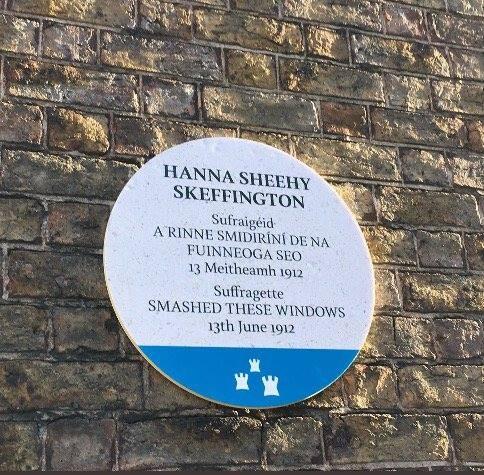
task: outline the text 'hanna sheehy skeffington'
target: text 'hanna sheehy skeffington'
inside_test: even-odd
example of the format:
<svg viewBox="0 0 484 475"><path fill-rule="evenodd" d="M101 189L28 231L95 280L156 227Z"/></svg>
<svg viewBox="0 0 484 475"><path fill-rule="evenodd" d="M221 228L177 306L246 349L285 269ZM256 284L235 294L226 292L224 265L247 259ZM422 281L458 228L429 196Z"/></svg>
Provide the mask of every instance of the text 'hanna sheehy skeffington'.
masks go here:
<svg viewBox="0 0 484 475"><path fill-rule="evenodd" d="M236 173L225 170L206 168L186 167L164 164L163 169L163 178L205 182L230 185L238 184L248 188L240 189L214 187L196 186L181 184L173 185L174 198L180 199L230 203L235 204L247 204L259 206L280 206L286 208L305 208L304 198L303 194L282 193L278 190L308 191L310 178L304 177L282 175L242 171ZM274 191L253 191L248 187L261 187L276 190Z"/></svg>

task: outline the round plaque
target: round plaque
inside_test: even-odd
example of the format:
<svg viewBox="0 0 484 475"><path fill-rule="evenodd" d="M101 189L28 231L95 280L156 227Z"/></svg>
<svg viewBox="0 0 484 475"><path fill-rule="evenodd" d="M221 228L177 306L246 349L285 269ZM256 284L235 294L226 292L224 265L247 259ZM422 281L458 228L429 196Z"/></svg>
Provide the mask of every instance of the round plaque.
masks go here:
<svg viewBox="0 0 484 475"><path fill-rule="evenodd" d="M330 185L310 168L284 152L258 142L229 138L213 138L191 141L169 149L148 161L129 181L120 194L111 212L104 241L104 270L110 298L121 325L132 342L152 365L170 380L196 395L224 405L248 408L266 408L291 404L316 394L340 377L356 357L368 334L374 303L374 277L369 253L361 231L350 211Z"/></svg>

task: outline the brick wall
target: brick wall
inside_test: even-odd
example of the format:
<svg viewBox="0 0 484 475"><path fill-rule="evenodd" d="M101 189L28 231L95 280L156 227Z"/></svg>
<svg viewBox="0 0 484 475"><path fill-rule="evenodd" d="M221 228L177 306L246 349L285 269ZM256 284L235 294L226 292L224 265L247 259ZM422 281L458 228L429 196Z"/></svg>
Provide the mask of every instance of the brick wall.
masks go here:
<svg viewBox="0 0 484 475"><path fill-rule="evenodd" d="M482 0L279 0L213 0L164 3L159 0L1 0L0 5L0 136L1 158L0 214L1 274L3 289L0 304L0 469L110 469L186 467L315 468L484 467L483 313L484 301L484 176L483 76L484 72L484 11ZM353 210L363 228L374 259L377 282L377 304L371 333L357 363L334 385L310 401L270 412L233 410L205 402L177 388L148 367L121 331L108 300L101 266L103 233L111 206L128 178L153 154L190 139L220 135L243 137L266 142L295 155L331 182Z"/></svg>

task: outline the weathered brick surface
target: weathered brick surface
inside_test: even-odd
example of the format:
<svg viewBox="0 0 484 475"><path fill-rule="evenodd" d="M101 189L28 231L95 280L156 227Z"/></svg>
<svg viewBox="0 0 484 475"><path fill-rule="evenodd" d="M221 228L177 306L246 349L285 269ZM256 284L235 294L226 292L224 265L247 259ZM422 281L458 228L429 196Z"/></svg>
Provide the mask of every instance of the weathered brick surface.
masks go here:
<svg viewBox="0 0 484 475"><path fill-rule="evenodd" d="M372 193L370 187L360 184L347 183L343 184L335 184L333 185L338 194L341 196L350 209L359 220L364 221L374 221L376 218L376 212Z"/></svg>
<svg viewBox="0 0 484 475"><path fill-rule="evenodd" d="M332 30L315 26L309 25L306 31L307 44L308 54L319 57L332 59L340 61L347 62L349 58L349 52L345 33L341 30Z"/></svg>
<svg viewBox="0 0 484 475"><path fill-rule="evenodd" d="M433 151L410 149L402 149L400 157L403 179L409 183L419 183L444 186L449 186L451 182L451 176L444 157L442 153Z"/></svg>
<svg viewBox="0 0 484 475"><path fill-rule="evenodd" d="M378 318L370 344L368 354L375 356L399 357L411 360L415 358L421 358L433 361L466 360L478 358L482 355L484 334L478 321L464 318L433 318L428 316L418 317L395 317L393 326L390 317L382 317Z"/></svg>
<svg viewBox="0 0 484 475"><path fill-rule="evenodd" d="M406 366L398 371L402 403L406 407L420 408L425 407L467 407L482 406L484 399L482 392L482 369L477 366L452 366L448 365L424 366Z"/></svg>
<svg viewBox="0 0 484 475"><path fill-rule="evenodd" d="M109 140L108 119L105 115L97 114L88 114L66 109L54 109L48 114L49 126L48 141L50 146L54 149L77 151L86 153L101 154L106 153L109 148Z"/></svg>
<svg viewBox="0 0 484 475"><path fill-rule="evenodd" d="M138 363L114 363L69 362L53 363L41 361L2 361L0 365L0 411L28 411L46 409L67 408L76 409L118 409L122 408L135 409L141 407L141 372Z"/></svg>
<svg viewBox="0 0 484 475"><path fill-rule="evenodd" d="M232 137L236 135L234 129L203 127L198 125L167 122L128 117L121 117L115 119L115 151L122 154L154 156L165 149L183 142L206 137L221 136L227 136Z"/></svg>
<svg viewBox="0 0 484 475"><path fill-rule="evenodd" d="M40 351L46 348L47 314L46 309L24 305L0 305L0 325L2 329L2 338L0 342L0 351L5 352L34 351Z"/></svg>
<svg viewBox="0 0 484 475"><path fill-rule="evenodd" d="M201 3L205 5L209 5L215 7L226 7L226 5L225 0L203 0L199 3ZM249 1L251 0L247 0Z"/></svg>
<svg viewBox="0 0 484 475"><path fill-rule="evenodd" d="M54 347L55 351L61 353L79 351L116 351L118 347L118 325L111 311L103 308L96 308L92 309L86 308L55 307L52 312Z"/></svg>
<svg viewBox="0 0 484 475"><path fill-rule="evenodd" d="M448 5L449 11L466 15L478 16L483 17L484 13L482 10L482 5L479 0L448 0Z"/></svg>
<svg viewBox="0 0 484 475"><path fill-rule="evenodd" d="M251 0L235 0L235 4L236 8L240 9L258 11L266 13L277 13L278 9L278 0L261 0L257 1ZM223 4L223 0L221 0L222 6Z"/></svg>
<svg viewBox="0 0 484 475"><path fill-rule="evenodd" d="M484 455L481 449L484 443L484 418L482 414L457 414L450 416L450 425L453 435L457 459L463 462L471 462L484 463Z"/></svg>
<svg viewBox="0 0 484 475"><path fill-rule="evenodd" d="M438 416L404 415L396 416L384 414L378 415L357 415L335 416L331 419L327 438L329 449L328 456L333 463L358 463L398 461L440 461L447 460L450 456L450 442L446 430L445 418ZM412 440L411 450L408 450L409 440Z"/></svg>
<svg viewBox="0 0 484 475"><path fill-rule="evenodd" d="M294 23L289 23L254 15L201 9L195 9L194 14L194 25L195 37L203 40L220 42L249 48L279 52L290 52L299 53L303 51L303 41L300 26Z"/></svg>
<svg viewBox="0 0 484 475"><path fill-rule="evenodd" d="M372 146L356 142L352 143L321 139L305 138L301 137L294 140L295 153L297 158L314 168L319 174L361 178L373 178L383 180L396 180L400 177L396 164L396 150L390 147Z"/></svg>
<svg viewBox="0 0 484 475"><path fill-rule="evenodd" d="M468 51L451 47L449 50L449 57L451 66L453 70L453 76L464 79L473 79L483 81L484 79L484 53L473 51Z"/></svg>
<svg viewBox="0 0 484 475"><path fill-rule="evenodd" d="M36 50L39 27L39 21L31 20L8 15L0 14L0 50L10 52L28 54L35 54Z"/></svg>
<svg viewBox="0 0 484 475"><path fill-rule="evenodd" d="M419 7L441 10L446 10L446 4L445 0L402 0L401 4L402 3Z"/></svg>
<svg viewBox="0 0 484 475"><path fill-rule="evenodd" d="M484 153L484 121L478 120L469 120L467 124L468 131L469 137L469 148L475 152Z"/></svg>
<svg viewBox="0 0 484 475"><path fill-rule="evenodd" d="M381 214L384 220L390 222L419 226L419 225L469 227L480 228L476 199L473 195L427 191L408 190L403 188L396 188L384 187L379 196Z"/></svg>
<svg viewBox="0 0 484 475"><path fill-rule="evenodd" d="M351 408L390 408L397 406L396 377L391 368L383 366L369 366L360 364L356 364L343 376L345 388L348 396L348 403Z"/></svg>
<svg viewBox="0 0 484 475"><path fill-rule="evenodd" d="M61 0L57 1L47 0L12 0L12 9L24 13L31 13L39 15L51 16L73 20L89 22L113 26L131 27L134 26L134 0L119 0L114 4L109 0L93 0L87 3L82 0Z"/></svg>
<svg viewBox="0 0 484 475"><path fill-rule="evenodd" d="M484 335L478 321L464 318L433 318L429 316L417 317L396 317L393 322L390 316L375 317L367 346L363 354L367 356L382 357L382 356L404 358L410 360L417 358L433 361L466 360L478 358L483 354L482 346Z"/></svg>
<svg viewBox="0 0 484 475"><path fill-rule="evenodd" d="M38 431L37 424L33 422L6 422L2 421L0 424L0 470L5 471L18 471L41 470L41 461L40 457L41 451L41 444L38 435Z"/></svg>
<svg viewBox="0 0 484 475"><path fill-rule="evenodd" d="M426 31L424 15L420 9L391 4L387 4L384 8L384 14L386 29L388 33L400 36L407 36L420 39L425 37Z"/></svg>
<svg viewBox="0 0 484 475"><path fill-rule="evenodd" d="M143 85L144 95L144 103L146 112L150 114L168 116L173 116L183 118L193 118L196 114L196 102L197 104L195 85L174 81L164 81L149 77L144 79Z"/></svg>
<svg viewBox="0 0 484 475"><path fill-rule="evenodd" d="M190 8L183 5L161 2L157 0L141 0L139 5L140 25L143 29L151 33L160 33L173 35L187 39L191 37L191 30L192 16Z"/></svg>
<svg viewBox="0 0 484 475"><path fill-rule="evenodd" d="M449 158L453 172L453 181L455 185L479 189L484 189L484 161L483 156L465 153L452 153Z"/></svg>
<svg viewBox="0 0 484 475"><path fill-rule="evenodd" d="M429 17L429 22L431 26L431 34L435 40L445 42L469 46L482 47L484 40L484 34L481 21L464 18L454 15L439 13L432 13Z"/></svg>
<svg viewBox="0 0 484 475"><path fill-rule="evenodd" d="M372 320L370 330L364 345L359 354L362 357L372 357L376 358L381 357L391 357L396 355L395 344L395 335L393 319L391 316L375 315Z"/></svg>
<svg viewBox="0 0 484 475"><path fill-rule="evenodd" d="M323 391L311 398L307 400L300 403L301 405L305 407L321 409L334 408L341 408L345 406L343 395L342 379L338 379Z"/></svg>
<svg viewBox="0 0 484 475"><path fill-rule="evenodd" d="M94 205L82 203L54 203L48 205L48 214L47 225L48 241L52 243L66 245L89 246L101 248L110 210L108 206L100 205Z"/></svg>
<svg viewBox="0 0 484 475"><path fill-rule="evenodd" d="M21 241L32 242L41 240L41 230L43 219L43 207L37 200L4 197L0 199L0 239L7 241Z"/></svg>
<svg viewBox="0 0 484 475"><path fill-rule="evenodd" d="M484 151L484 121L478 120L467 120L467 125L469 144L469 149L476 152L483 153Z"/></svg>
<svg viewBox="0 0 484 475"><path fill-rule="evenodd" d="M233 50L228 50L226 54L227 74L228 78L231 83L248 86L272 89L276 87L277 83L276 72L276 63L275 58L269 55L247 52L241 52Z"/></svg>
<svg viewBox="0 0 484 475"><path fill-rule="evenodd" d="M482 0L115 0L0 0L0 470L226 469L231 470L432 469L483 469L482 382L484 335L482 313L484 306L484 55L483 51L484 13ZM237 137L266 143L292 154L327 179L359 221L375 267L375 313L368 338L358 358L345 375L316 396L292 406L268 411L232 410L204 400L181 389L149 366L122 330L109 303L104 281L101 252L109 212L125 183L142 164L165 149L189 140L216 136Z"/></svg>
<svg viewBox="0 0 484 475"><path fill-rule="evenodd" d="M146 394L146 407L151 410L160 411L167 411L171 412L181 410L188 410L201 409L209 407L215 407L215 405L186 391L170 381L150 366L148 370L148 382Z"/></svg>
<svg viewBox="0 0 484 475"><path fill-rule="evenodd" d="M49 470L59 471L79 471L91 469L96 470L107 470L111 468L112 453L114 449L115 422L111 419L91 420L80 418L60 419L51 423L47 427L47 437L46 444L47 466Z"/></svg>
<svg viewBox="0 0 484 475"><path fill-rule="evenodd" d="M394 326L395 330L394 337L394 346L391 350L393 355L408 359L419 358L423 358L433 360L436 358L436 353L434 337L435 332L434 330L435 326L433 321L429 318L417 318L397 317L394 321Z"/></svg>
<svg viewBox="0 0 484 475"><path fill-rule="evenodd" d="M283 0L283 13L288 16L292 17L301 18L330 23L350 25L378 31L382 28L380 16L380 6L377 2L352 0L341 3L336 3L330 0Z"/></svg>
<svg viewBox="0 0 484 475"><path fill-rule="evenodd" d="M96 63L96 51L97 45L96 30L92 28L73 25L69 25L53 22L45 22L43 28L43 34L42 51L43 55L50 58L85 63Z"/></svg>
<svg viewBox="0 0 484 475"><path fill-rule="evenodd" d="M333 96L354 98L378 101L383 100L383 88L381 76L376 73L371 73L325 63L292 59L281 60L281 80L283 88L291 91L302 92L313 94Z"/></svg>
<svg viewBox="0 0 484 475"><path fill-rule="evenodd" d="M258 132L242 130L240 134L241 138L258 141L274 147L284 151L289 152L289 136L275 133Z"/></svg>
<svg viewBox="0 0 484 475"><path fill-rule="evenodd" d="M382 226L368 226L363 228L363 232L374 262L377 263L397 264L416 265L416 252L413 234L407 230L399 229L389 229Z"/></svg>
<svg viewBox="0 0 484 475"><path fill-rule="evenodd" d="M387 141L395 141L407 143L413 143L426 144L438 146L446 145L452 147L461 147L465 145L467 141L467 132L464 121L458 117L436 116L421 114L410 113L386 109L373 109L371 113L371 117L374 135L376 139Z"/></svg>
<svg viewBox="0 0 484 475"><path fill-rule="evenodd" d="M404 306L412 310L432 312L432 311L455 312L473 311L476 312L482 311L482 306L484 303L484 277L479 275L473 276L450 275L438 274L419 274L407 273L402 276L403 282L403 290Z"/></svg>
<svg viewBox="0 0 484 475"><path fill-rule="evenodd" d="M165 73L188 77L212 79L221 79L220 51L212 47L195 45L174 39L149 39L110 33L105 33L102 38L101 51L101 59L105 64L123 68Z"/></svg>
<svg viewBox="0 0 484 475"><path fill-rule="evenodd" d="M13 59L7 60L5 68L6 91L13 96L44 100L68 104L79 104L89 106L135 111L138 109L138 99L136 93L136 77L131 75L111 73L95 70L88 70L68 65L61 65L28 60L24 61Z"/></svg>
<svg viewBox="0 0 484 475"><path fill-rule="evenodd" d="M257 463L260 458L259 452L261 445L261 421L246 417L235 418L233 417L223 418L193 417L184 419L180 418L160 419L129 424L124 424L121 431L120 450L120 469L141 469L171 467L181 464L198 464Z"/></svg>
<svg viewBox="0 0 484 475"><path fill-rule="evenodd" d="M288 95L280 95L273 93L233 91L229 89L208 87L204 89L204 102L207 119L220 122L237 123L264 127L289 128L301 131L315 131L318 127L317 113L315 103L309 99Z"/></svg>
<svg viewBox="0 0 484 475"><path fill-rule="evenodd" d="M443 49L425 44L400 40L384 39L374 36L358 35L352 35L352 40L354 47L356 62L370 65L421 73L449 76L449 66Z"/></svg>
<svg viewBox="0 0 484 475"><path fill-rule="evenodd" d="M438 110L472 114L482 114L484 111L484 89L482 85L472 83L449 81L435 81L432 83L436 106Z"/></svg>
<svg viewBox="0 0 484 475"><path fill-rule="evenodd" d="M350 105L345 103L327 102L321 102L321 110L323 121L323 131L327 133L359 137L364 137L368 135L366 109L362 106Z"/></svg>
<svg viewBox="0 0 484 475"><path fill-rule="evenodd" d="M463 248L460 235L456 233L442 232L436 232L418 231L417 235L419 262L424 267L463 267Z"/></svg>
<svg viewBox="0 0 484 475"><path fill-rule="evenodd" d="M269 424L266 433L267 442L266 440L268 463L280 466L288 465L295 466L302 464L320 463L323 460L321 442L321 423L311 418L285 418Z"/></svg>
<svg viewBox="0 0 484 475"><path fill-rule="evenodd" d="M482 356L484 352L484 333L478 321L472 320L443 318L434 320L435 347L437 355L441 360L456 359L465 359L476 358Z"/></svg>
<svg viewBox="0 0 484 475"><path fill-rule="evenodd" d="M35 297L82 298L92 299L107 298L107 294L104 282L100 257L92 255L77 255L62 253L15 250L9 254L9 265L8 269L10 277L8 284L8 291L10 296Z"/></svg>
<svg viewBox="0 0 484 475"><path fill-rule="evenodd" d="M104 199L114 199L137 168L117 162L109 162L91 159L64 157L41 153L9 150L3 153L2 174L2 184L5 190L31 192L43 194L51 194L96 197Z"/></svg>
<svg viewBox="0 0 484 475"><path fill-rule="evenodd" d="M467 259L471 268L477 270L484 270L484 234L466 234L465 237L465 245L467 253Z"/></svg>
<svg viewBox="0 0 484 475"><path fill-rule="evenodd" d="M430 109L430 101L431 90L427 80L411 76L400 76L388 73L385 77L385 89L387 98L387 102L390 107L412 111L425 111Z"/></svg>
<svg viewBox="0 0 484 475"><path fill-rule="evenodd" d="M39 144L42 138L42 113L40 107L21 104L16 104L0 102L0 140L7 142L25 142L35 144Z"/></svg>
<svg viewBox="0 0 484 475"><path fill-rule="evenodd" d="M380 269L375 271L375 293L377 296L375 303L375 308L378 310L393 310L397 309L401 306L400 297L397 285L395 274L391 271Z"/></svg>

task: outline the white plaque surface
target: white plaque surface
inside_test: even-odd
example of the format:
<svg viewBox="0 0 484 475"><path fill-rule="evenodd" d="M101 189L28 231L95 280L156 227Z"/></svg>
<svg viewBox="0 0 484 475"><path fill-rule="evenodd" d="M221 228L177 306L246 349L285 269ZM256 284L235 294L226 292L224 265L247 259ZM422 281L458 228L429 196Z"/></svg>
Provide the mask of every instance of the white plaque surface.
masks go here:
<svg viewBox="0 0 484 475"><path fill-rule="evenodd" d="M282 406L308 398L328 386L348 368L364 343L370 326L374 299L373 269L367 247L358 225L347 207L331 186L308 167L289 155L265 144L240 139L212 138L192 141L169 149L150 160L130 179L115 203L107 227L104 245L104 269L109 294L116 313L127 335L149 362L164 375L187 390L209 400L235 407L260 408Z"/></svg>

